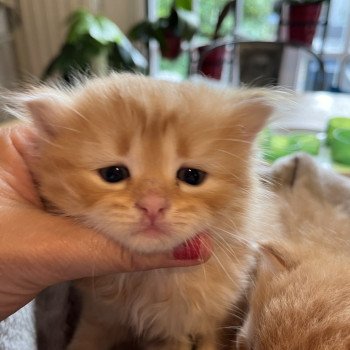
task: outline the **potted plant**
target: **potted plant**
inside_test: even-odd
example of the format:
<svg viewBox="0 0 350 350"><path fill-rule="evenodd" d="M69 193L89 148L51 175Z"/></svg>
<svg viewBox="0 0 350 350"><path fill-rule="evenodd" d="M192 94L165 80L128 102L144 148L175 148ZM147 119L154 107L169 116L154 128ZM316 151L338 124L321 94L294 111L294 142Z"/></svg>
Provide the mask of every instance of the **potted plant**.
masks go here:
<svg viewBox="0 0 350 350"><path fill-rule="evenodd" d="M73 13L68 20L68 33L65 41L58 54L48 65L44 73L44 78L58 72L68 83L72 74L76 71L87 73L93 72L97 74L104 73L110 68L133 71L138 70L145 70L147 67L147 61L143 56L130 42L115 23L105 17L92 14L86 10L80 9Z"/></svg>
<svg viewBox="0 0 350 350"><path fill-rule="evenodd" d="M213 33L210 38L211 39L211 43L207 45L201 46L197 48L198 54L198 65L197 70L202 74L213 79L220 80L224 62L226 47L220 40L221 36L220 30L225 19L229 14L235 15L236 4L236 0L228 0L225 4L219 14L214 32Z"/></svg>
<svg viewBox="0 0 350 350"><path fill-rule="evenodd" d="M178 57L181 52L181 43L184 41L190 41L196 32L199 26L199 19L197 14L192 11L192 0L174 0L170 10L170 14L166 17L162 17L154 22L147 20L141 22L135 25L129 32L129 36L132 40L139 41L147 45L151 39L155 39L159 44L162 56L169 59L174 59Z"/></svg>
<svg viewBox="0 0 350 350"><path fill-rule="evenodd" d="M284 17L283 10L283 4L287 5L286 23L287 25L287 37L289 42L303 44L308 46L312 45L313 40L319 20L323 2L329 2L329 0L282 0L277 7L282 17ZM282 19L281 23L285 24L282 22L286 19Z"/></svg>

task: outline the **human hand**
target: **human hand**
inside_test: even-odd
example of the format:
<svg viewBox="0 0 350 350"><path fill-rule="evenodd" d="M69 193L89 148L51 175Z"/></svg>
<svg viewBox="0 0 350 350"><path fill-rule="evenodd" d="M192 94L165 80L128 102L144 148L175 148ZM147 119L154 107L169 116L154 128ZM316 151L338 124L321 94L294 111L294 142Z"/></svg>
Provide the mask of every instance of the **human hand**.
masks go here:
<svg viewBox="0 0 350 350"><path fill-rule="evenodd" d="M182 246L177 248L172 252L149 255L138 255L130 252L103 235L81 226L70 219L49 214L43 210L39 197L27 166L28 156L26 152L31 138L35 136L31 130L20 125L10 128L0 128L0 320L5 318L34 298L40 291L49 286L61 282L95 275L151 269L165 267L174 267L196 265L208 259L210 255L210 242L208 237L203 236L193 252L193 248Z"/></svg>

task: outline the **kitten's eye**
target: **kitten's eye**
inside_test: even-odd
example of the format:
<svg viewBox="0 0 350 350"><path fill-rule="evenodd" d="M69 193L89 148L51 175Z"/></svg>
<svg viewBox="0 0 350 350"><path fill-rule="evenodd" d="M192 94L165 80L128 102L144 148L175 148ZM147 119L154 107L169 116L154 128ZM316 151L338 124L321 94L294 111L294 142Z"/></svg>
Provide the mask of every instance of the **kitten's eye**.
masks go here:
<svg viewBox="0 0 350 350"><path fill-rule="evenodd" d="M100 169L98 171L100 175L106 182L113 183L119 182L126 179L126 178L130 177L130 175L129 171L125 166L121 166L117 165L118 166L112 166Z"/></svg>
<svg viewBox="0 0 350 350"><path fill-rule="evenodd" d="M188 168L182 168L178 170L177 174L177 178L182 181L190 185L195 186L200 185L204 180L207 174L205 172L198 169Z"/></svg>

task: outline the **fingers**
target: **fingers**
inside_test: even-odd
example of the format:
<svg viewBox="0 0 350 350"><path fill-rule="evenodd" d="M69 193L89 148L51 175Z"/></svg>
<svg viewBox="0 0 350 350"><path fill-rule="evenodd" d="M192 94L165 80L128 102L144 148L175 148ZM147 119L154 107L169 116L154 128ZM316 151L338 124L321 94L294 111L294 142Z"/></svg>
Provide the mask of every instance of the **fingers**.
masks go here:
<svg viewBox="0 0 350 350"><path fill-rule="evenodd" d="M105 236L83 227L66 218L53 216L35 208L22 208L14 207L8 208L0 207L1 234L0 255L0 320L28 302L43 289L51 285L65 281L106 274L171 267L198 265L208 259L211 253L211 243L208 237L203 244L198 246L198 255L194 260L192 255L186 255L186 247L177 248L177 253L170 252L148 255L140 255L132 253Z"/></svg>
<svg viewBox="0 0 350 350"><path fill-rule="evenodd" d="M28 279L33 281L33 288L39 289L59 282L91 276L120 272L151 269L165 267L189 266L198 264L208 259L211 253L209 237L203 244L198 247L199 252L196 257L170 252L148 255L139 255L129 251L111 239L75 223L70 219L51 215L34 208L14 208L4 211L0 210L0 219L4 228L2 235L6 244L2 244L0 249L5 250L1 254L0 260L4 263L11 262L11 269L19 267L19 275L22 271L26 276L33 275Z"/></svg>
<svg viewBox="0 0 350 350"><path fill-rule="evenodd" d="M186 254L187 247L179 247L172 251L144 255L129 251L115 241L108 237L80 227L75 228L74 236L70 235L65 238L65 243L69 243L68 252L66 249L66 259L61 259L60 263L67 266L62 266L62 270L67 271L65 278L66 280L121 272L128 272L169 267L191 266L200 264L206 261L210 257L212 250L212 243L209 237L202 238L202 244L198 246L198 254L195 256ZM69 266L75 266L75 270L69 269Z"/></svg>
<svg viewBox="0 0 350 350"><path fill-rule="evenodd" d="M124 251L123 261L126 262L127 271L156 269L166 267L182 267L197 265L207 261L211 255L212 251L212 243L209 237L206 237L204 242L196 247L197 252L193 255L193 249L185 245L180 246L171 251L165 253L144 255L139 255L133 254L128 251Z"/></svg>
<svg viewBox="0 0 350 350"><path fill-rule="evenodd" d="M1 190L5 192L5 189L12 199L23 200L40 207L40 200L33 184L32 178L28 168L27 163L23 156L26 152L30 154L30 138L32 134L30 130L23 127L16 126L9 129L5 128L1 129L0 138L0 144L2 151L0 157L0 162Z"/></svg>

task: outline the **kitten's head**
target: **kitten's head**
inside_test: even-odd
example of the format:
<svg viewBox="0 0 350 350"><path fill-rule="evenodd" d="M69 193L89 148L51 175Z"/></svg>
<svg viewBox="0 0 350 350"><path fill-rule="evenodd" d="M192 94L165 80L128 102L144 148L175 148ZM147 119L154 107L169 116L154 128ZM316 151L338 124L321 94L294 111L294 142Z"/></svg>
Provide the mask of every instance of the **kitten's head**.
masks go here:
<svg viewBox="0 0 350 350"><path fill-rule="evenodd" d="M238 337L237 349L244 350L261 350L265 349L274 350L288 349L309 350L345 350L350 348L350 282L349 267L350 259L345 256L335 256L333 252L322 251L322 248L316 245L313 249L319 249L321 253L317 257L314 253L310 259L306 258L303 247L291 245L287 247L275 244L263 247L257 273L257 278L251 295L248 315Z"/></svg>
<svg viewBox="0 0 350 350"><path fill-rule="evenodd" d="M37 88L26 101L25 105L40 136L36 143L36 159L31 168L39 184L42 197L62 213L75 217L109 235L130 249L146 253L169 250L201 233L211 234L219 224L224 223L239 230L245 215L253 183L251 165L252 144L256 134L263 126L271 110L264 91L254 90L238 91L212 90L207 87L158 81L145 77L126 74L113 74L109 77L90 80L73 89ZM226 232L222 231L217 234L223 237Z"/></svg>

